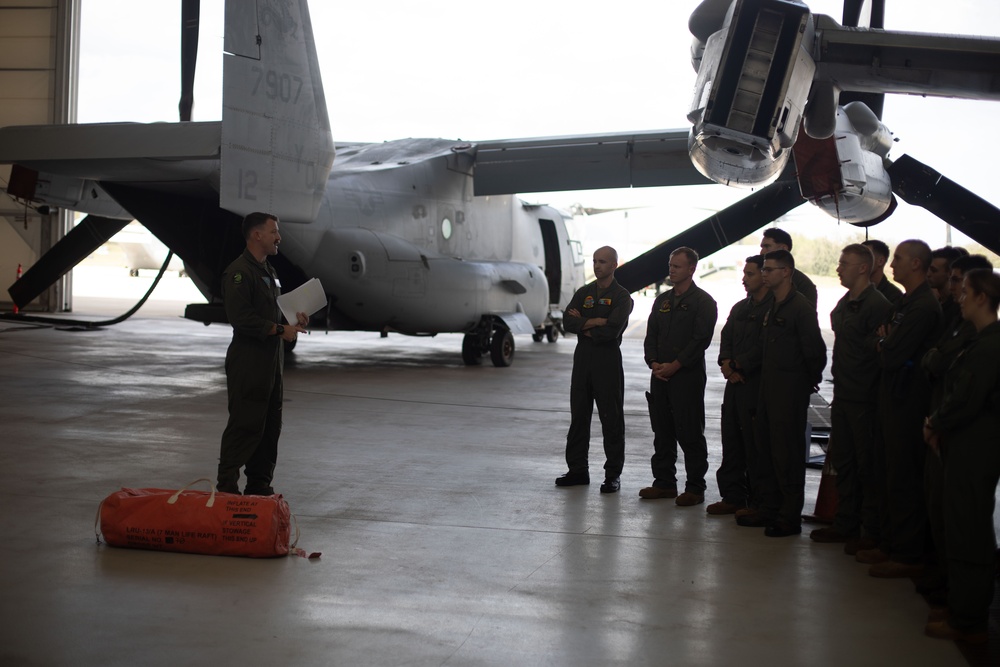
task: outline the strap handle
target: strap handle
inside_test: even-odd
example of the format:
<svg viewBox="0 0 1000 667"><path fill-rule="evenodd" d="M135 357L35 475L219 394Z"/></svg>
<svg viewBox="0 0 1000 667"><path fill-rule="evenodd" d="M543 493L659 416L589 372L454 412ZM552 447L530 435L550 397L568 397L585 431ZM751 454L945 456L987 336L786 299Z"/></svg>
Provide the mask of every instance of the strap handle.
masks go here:
<svg viewBox="0 0 1000 667"><path fill-rule="evenodd" d="M168 504L175 504L182 492L186 490L190 487L200 482L208 482L211 489L211 493L205 507L213 507L217 491L216 486L209 478L200 478L193 481L176 491L167 501Z"/></svg>

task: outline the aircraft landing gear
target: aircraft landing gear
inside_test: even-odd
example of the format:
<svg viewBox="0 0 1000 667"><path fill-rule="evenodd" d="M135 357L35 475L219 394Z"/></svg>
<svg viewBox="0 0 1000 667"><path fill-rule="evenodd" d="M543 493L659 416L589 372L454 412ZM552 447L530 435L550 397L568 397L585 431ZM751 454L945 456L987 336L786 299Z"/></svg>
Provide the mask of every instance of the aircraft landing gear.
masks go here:
<svg viewBox="0 0 1000 667"><path fill-rule="evenodd" d="M511 365L513 361L515 345L513 336L509 329L498 326L494 331L490 347L491 359L495 367L507 367Z"/></svg>
<svg viewBox="0 0 1000 667"><path fill-rule="evenodd" d="M480 365L483 353L479 341L480 336L475 333L464 335L462 346L462 358L465 365L469 366Z"/></svg>
<svg viewBox="0 0 1000 667"><path fill-rule="evenodd" d="M532 335L533 342L540 342L544 339L551 343L556 342L560 336L560 330L557 325L552 324L544 326L542 330L537 330Z"/></svg>
<svg viewBox="0 0 1000 667"><path fill-rule="evenodd" d="M480 365L484 355L489 354L493 365L497 367L507 367L512 364L514 355L515 345L513 336L509 329L498 320L491 318L484 318L475 331L466 334L463 339L462 350L462 358L464 363L469 366Z"/></svg>

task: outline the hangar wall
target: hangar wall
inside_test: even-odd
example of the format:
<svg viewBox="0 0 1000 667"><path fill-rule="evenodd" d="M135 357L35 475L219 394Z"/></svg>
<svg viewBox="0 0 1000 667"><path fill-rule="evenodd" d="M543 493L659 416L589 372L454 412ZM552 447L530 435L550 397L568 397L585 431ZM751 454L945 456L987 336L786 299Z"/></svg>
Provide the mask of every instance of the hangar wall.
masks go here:
<svg viewBox="0 0 1000 667"><path fill-rule="evenodd" d="M0 0L0 126L72 123L76 121L81 0ZM7 224L0 224L0 309L9 310L11 305L7 289L15 279L18 265L28 268L53 244L64 235L72 223L72 213L63 211L35 211L5 194L10 172L10 166L0 165L0 214ZM71 277L67 276L35 300L29 309L53 312L71 309Z"/></svg>

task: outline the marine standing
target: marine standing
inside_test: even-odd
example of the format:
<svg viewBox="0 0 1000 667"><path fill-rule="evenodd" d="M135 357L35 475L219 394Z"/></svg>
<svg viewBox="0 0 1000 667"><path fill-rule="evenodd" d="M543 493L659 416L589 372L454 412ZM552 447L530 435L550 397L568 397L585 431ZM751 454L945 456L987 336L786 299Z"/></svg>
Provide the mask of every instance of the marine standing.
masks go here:
<svg viewBox="0 0 1000 667"><path fill-rule="evenodd" d="M943 311L925 279L931 259L931 250L924 241L907 239L896 247L891 264L894 281L905 288L904 296L895 304L887 324L880 327L878 348L881 371L879 391L879 409L884 449L885 493L884 517L879 546L874 549L857 551L856 560L870 565L869 575L882 578L910 577L922 572L926 516L923 488L925 449L920 429L929 407L930 385L920 366L921 359L937 339Z"/></svg>
<svg viewBox="0 0 1000 667"><path fill-rule="evenodd" d="M889 262L890 249L883 241L875 239L869 239L861 243L873 252L875 262L870 279L878 291L883 294L890 303L894 304L903 296L903 292L884 274L884 267Z"/></svg>
<svg viewBox="0 0 1000 667"><path fill-rule="evenodd" d="M281 325L282 315L276 301L280 293L277 275L266 257L277 254L281 240L277 217L268 213L254 212L245 217L241 227L247 245L242 254L228 266L221 279L225 312L233 330L233 337L227 352L225 366L227 378L229 420L221 440L217 487L220 492L239 493L240 469L245 467L246 485L244 495L270 495L274 493L271 486L277 458L277 446L282 424L284 342L293 343L309 322L306 313L297 313L296 325Z"/></svg>
<svg viewBox="0 0 1000 667"><path fill-rule="evenodd" d="M928 451L924 463L924 490L928 516L928 522L933 540L934 556L930 564L934 566L934 571L923 579L923 591L930 602L944 602L947 586L947 541L945 535L943 487L944 481L944 462L939 451ZM944 331L935 345L925 353L921 361L921 366L931 384L931 398L929 412L934 413L940 406L944 397L947 371L961 352L977 334L976 327L959 312L957 320L945 321ZM948 285L952 302L960 307L965 273L974 269L984 269L992 271L992 265L984 255L959 256L951 263Z"/></svg>
<svg viewBox="0 0 1000 667"><path fill-rule="evenodd" d="M763 256L755 255L745 259L742 282L748 296L734 305L721 332L718 364L726 381L721 414L722 461L716 474L721 500L706 507L707 514L721 515L738 513L747 508L757 509L757 488L759 484L753 427L759 393L762 352L760 336L765 315L771 307L773 296L763 281Z"/></svg>
<svg viewBox="0 0 1000 667"><path fill-rule="evenodd" d="M763 360L755 436L761 473L760 508L758 512L737 517L737 524L744 526L764 527L767 537L784 537L801 533L801 515L804 502L805 470L805 435L810 394L817 392L826 363L826 347L821 334L814 305L793 287L794 259L786 249L766 253L763 270L765 283L773 294L774 300L763 325Z"/></svg>
<svg viewBox="0 0 1000 667"><path fill-rule="evenodd" d="M972 323L978 333L947 372L945 396L941 404L927 419L923 428L924 439L944 460L944 504L947 550L948 586L946 618L931 618L925 627L925 634L938 638L978 643L987 643L990 608L994 598L996 563L996 540L993 520L996 488L1000 474L1000 449L995 444L1000 421L997 402L1000 395L1000 325L997 321L997 309L1000 304L1000 276L987 269L972 269L965 275L961 306L962 318Z"/></svg>
<svg viewBox="0 0 1000 667"><path fill-rule="evenodd" d="M837 508L832 526L813 530L810 535L811 540L828 543L845 542L853 538L865 538L867 546L875 546L880 530L879 510L882 492L874 472L875 442L874 424L876 420L878 376L877 329L885 321L892 306L869 280L875 257L865 245L853 244L843 248L836 270L842 284L848 291L838 302L830 316L835 339L832 355L833 397L831 408L831 435L828 456L836 472Z"/></svg>
<svg viewBox="0 0 1000 667"><path fill-rule="evenodd" d="M761 254L765 256L769 253L776 250L784 250L791 253L793 243L790 234L778 228L768 228L764 230L760 244ZM794 289L799 292L816 308L818 301L818 291L815 285L807 275L798 270L793 269L791 278Z"/></svg>
<svg viewBox="0 0 1000 667"><path fill-rule="evenodd" d="M717 305L713 298L694 283L693 276L697 267L698 255L692 248L682 247L672 251L669 260L669 277L673 287L655 299L648 321L644 345L645 360L651 371L650 390L647 397L654 439L654 453L651 459L653 479L652 486L641 489L639 495L645 499L676 498L676 505L691 506L704 502L705 476L708 469L704 400L706 381L705 351L711 342L717 317ZM684 454L686 478L685 491L678 496L676 469L678 443Z"/></svg>
<svg viewBox="0 0 1000 667"><path fill-rule="evenodd" d="M566 450L567 473L557 478L555 484L562 487L590 484L588 457L593 409L596 402L601 423L606 460L605 467L605 480L600 489L601 493L616 493L620 487L620 476L624 465L625 431L623 411L624 397L624 376L620 346L634 304L630 294L614 278L618 257L614 248L605 246L594 252L593 259L595 281L586 285L576 292L565 310L563 325L568 332L577 334L577 344L574 355L570 394L571 424L567 435Z"/></svg>
<svg viewBox="0 0 1000 667"><path fill-rule="evenodd" d="M942 321L944 326L948 327L961 319L960 309L957 299L953 298L949 280L951 264L958 258L969 255L964 249L951 246L945 246L932 251L931 260L927 273L927 283L936 295L942 308Z"/></svg>

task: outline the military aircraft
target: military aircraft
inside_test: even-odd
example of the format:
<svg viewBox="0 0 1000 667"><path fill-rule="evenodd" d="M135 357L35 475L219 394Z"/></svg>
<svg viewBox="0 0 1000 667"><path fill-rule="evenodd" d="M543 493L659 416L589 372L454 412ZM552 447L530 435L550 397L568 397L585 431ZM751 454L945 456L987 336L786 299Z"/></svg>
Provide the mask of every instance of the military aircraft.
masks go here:
<svg viewBox="0 0 1000 667"><path fill-rule="evenodd" d="M161 269L170 251L135 220L127 225L110 239L110 243L115 245L121 250L125 257L125 264L130 277L138 277L143 270L157 270ZM167 265L168 270L175 271L182 277L186 276L182 262L176 255L172 255Z"/></svg>
<svg viewBox="0 0 1000 667"><path fill-rule="evenodd" d="M21 307L134 217L184 260L185 269L209 303L189 305L185 316L202 322L225 321L220 298L220 272L242 249L238 223L244 214L261 209L281 218L282 252L272 260L286 292L313 277L319 278L330 298L323 322L334 329L370 330L418 335L464 331L463 360L474 365L487 353L495 366L508 366L513 360L515 332L556 338L563 306L583 281L582 245L570 235L569 214L547 206L525 204L508 193L474 198L472 181L475 147L461 141L409 139L377 144L333 144L308 8L304 2L227 2L222 122L188 123L197 35L185 30L181 124L107 124L4 128L0 133L0 161L14 163L8 192L34 205L69 208L88 216L9 289L15 303ZM197 3L187 2L184 11L197 16Z"/></svg>
<svg viewBox="0 0 1000 667"><path fill-rule="evenodd" d="M463 359L474 364L488 351L495 364L508 364L514 349L511 331L539 332L558 323L559 309L576 283L582 261L558 210L523 204L511 194L595 188L724 183L760 187L758 191L619 268L620 283L634 290L662 279L666 254L679 244L691 245L705 256L753 232L808 199L828 203L841 219L848 215L847 188L830 174L849 164L825 147L823 169L787 157L808 133L822 141L848 134L883 167L887 133L868 113L848 111L849 91L956 95L995 100L995 85L969 83L999 70L1000 41L857 28L860 1L845 2L844 27L792 0L705 0L691 17L699 91L691 107L691 129L473 142L413 139L379 144L333 145L305 3L262 2L254 15L246 3L228 2L222 122L17 128L0 129L0 162L16 163L11 190L29 202L67 207L89 213L90 237L100 238L127 217L136 217L179 254L210 303L188 308L188 316L199 321L219 320L219 273L242 244L234 230L242 213L263 208L281 216L285 241L276 264L285 290L314 275L321 278L331 301L325 318L334 327L409 333L464 332ZM893 190L938 212L948 180L900 158L887 169ZM988 247L998 247L996 209L961 190L954 198L966 207L948 221ZM46 255L10 292L17 302L73 264L67 259L49 263ZM766 94L738 128L715 114L726 99L746 101L749 81ZM888 211L879 203L856 215L856 222L870 222ZM874 188L859 182L856 168L848 181L864 202ZM758 46L770 36L775 44L770 59ZM79 249L87 244L70 234L69 245ZM838 115L851 122L840 129Z"/></svg>

